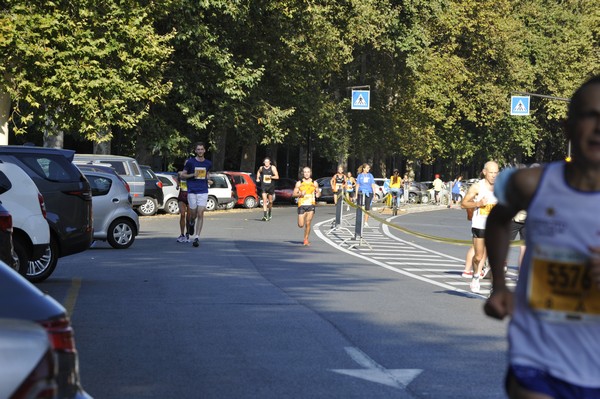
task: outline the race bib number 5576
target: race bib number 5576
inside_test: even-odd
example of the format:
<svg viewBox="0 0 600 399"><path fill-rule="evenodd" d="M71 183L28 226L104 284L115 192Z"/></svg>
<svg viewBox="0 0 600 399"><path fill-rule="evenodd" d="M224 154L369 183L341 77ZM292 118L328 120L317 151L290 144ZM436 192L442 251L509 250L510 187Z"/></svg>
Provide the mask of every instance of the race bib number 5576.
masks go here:
<svg viewBox="0 0 600 399"><path fill-rule="evenodd" d="M571 249L538 246L534 250L531 266L529 272L528 297L530 306L539 316L552 321L571 321L600 320L600 290L592 282L586 264L587 256Z"/></svg>

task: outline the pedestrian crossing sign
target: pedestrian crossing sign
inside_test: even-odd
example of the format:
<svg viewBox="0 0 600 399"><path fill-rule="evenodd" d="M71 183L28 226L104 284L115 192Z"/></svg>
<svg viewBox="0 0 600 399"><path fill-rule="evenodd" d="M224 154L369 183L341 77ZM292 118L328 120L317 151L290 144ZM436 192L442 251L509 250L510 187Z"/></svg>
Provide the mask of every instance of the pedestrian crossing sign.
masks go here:
<svg viewBox="0 0 600 399"><path fill-rule="evenodd" d="M511 96L511 115L526 116L530 114L529 110L530 110L530 96Z"/></svg>
<svg viewBox="0 0 600 399"><path fill-rule="evenodd" d="M351 109L355 110L368 110L370 102L370 90L352 90L352 98Z"/></svg>

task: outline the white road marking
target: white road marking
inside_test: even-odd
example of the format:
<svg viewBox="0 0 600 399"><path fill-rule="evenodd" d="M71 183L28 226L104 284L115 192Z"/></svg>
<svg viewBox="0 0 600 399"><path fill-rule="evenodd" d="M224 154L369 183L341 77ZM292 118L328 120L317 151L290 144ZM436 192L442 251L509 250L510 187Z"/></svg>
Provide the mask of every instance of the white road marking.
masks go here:
<svg viewBox="0 0 600 399"><path fill-rule="evenodd" d="M483 295L474 293L447 284L423 277L417 274L411 273L389 265L383 262L379 261L350 249L339 246L336 242L332 241L327 235L320 231L320 226L323 225L331 224L331 220L327 220L322 222L317 223L314 227L315 234L325 242L337 249L348 254L362 259L386 269L402 275L434 285L448 290L462 293L465 295L482 299L487 298ZM405 242L408 245L413 245L413 246L432 253L436 253L448 259L459 261L461 260L438 252L428 250L415 244L409 244Z"/></svg>
<svg viewBox="0 0 600 399"><path fill-rule="evenodd" d="M342 374L358 378L400 389L404 389L415 378L424 370L420 369L386 369L377 363L358 348L352 347L346 347L345 350L353 360L363 368L361 369L331 369L331 371Z"/></svg>

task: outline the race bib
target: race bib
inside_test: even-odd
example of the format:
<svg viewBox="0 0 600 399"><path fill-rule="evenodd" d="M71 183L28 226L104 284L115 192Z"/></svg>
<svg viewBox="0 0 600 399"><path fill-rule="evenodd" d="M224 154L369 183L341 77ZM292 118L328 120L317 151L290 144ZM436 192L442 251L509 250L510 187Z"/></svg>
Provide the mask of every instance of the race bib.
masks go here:
<svg viewBox="0 0 600 399"><path fill-rule="evenodd" d="M586 266L587 256L571 249L537 246L534 251L529 271L529 280L527 291L529 305L540 317L550 321L562 322L577 321L600 321L600 291L592 281Z"/></svg>
<svg viewBox="0 0 600 399"><path fill-rule="evenodd" d="M185 191L187 191L187 181L185 180L181 180L179 184L180 188L180 190Z"/></svg>
<svg viewBox="0 0 600 399"><path fill-rule="evenodd" d="M271 180L271 175L263 175L263 182L266 183L271 183L272 179Z"/></svg>
<svg viewBox="0 0 600 399"><path fill-rule="evenodd" d="M479 214L483 216L488 216L495 205L496 204L488 204L484 206L479 208Z"/></svg>
<svg viewBox="0 0 600 399"><path fill-rule="evenodd" d="M204 167L195 167L195 178L198 179L206 179L207 177L207 169Z"/></svg>

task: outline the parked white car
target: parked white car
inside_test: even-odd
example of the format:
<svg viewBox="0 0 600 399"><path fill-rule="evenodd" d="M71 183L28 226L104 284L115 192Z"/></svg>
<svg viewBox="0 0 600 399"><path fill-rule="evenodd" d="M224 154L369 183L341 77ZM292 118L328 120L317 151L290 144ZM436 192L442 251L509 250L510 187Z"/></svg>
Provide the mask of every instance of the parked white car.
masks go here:
<svg viewBox="0 0 600 399"><path fill-rule="evenodd" d="M44 200L33 180L17 165L6 162L0 162L0 186L2 186L0 200L5 208L11 213L13 225L13 240L15 251L19 259L19 270L21 274L25 274L30 262L40 259L44 254L50 242L50 233L46 215Z"/></svg>

